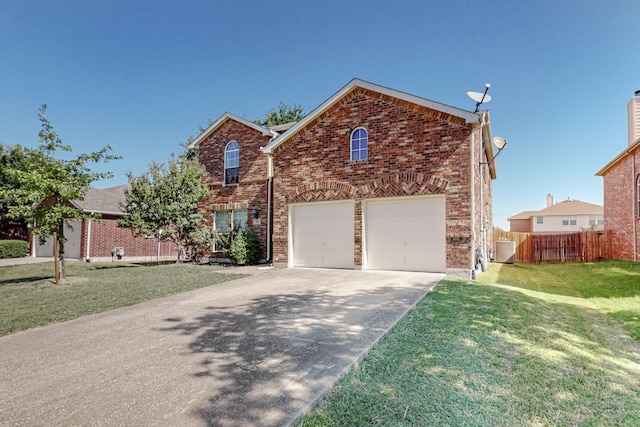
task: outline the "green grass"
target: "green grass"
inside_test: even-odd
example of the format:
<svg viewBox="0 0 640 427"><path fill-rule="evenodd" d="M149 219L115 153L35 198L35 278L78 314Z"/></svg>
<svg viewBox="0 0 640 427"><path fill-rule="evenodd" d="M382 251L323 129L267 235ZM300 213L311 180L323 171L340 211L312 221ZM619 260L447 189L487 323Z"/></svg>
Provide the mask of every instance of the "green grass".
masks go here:
<svg viewBox="0 0 640 427"><path fill-rule="evenodd" d="M640 264L619 262L605 262L594 264L531 265L494 265L475 282L448 277L405 319L370 352L358 368L347 374L317 406L300 421L299 426L603 426L640 426L640 338L637 333L640 310Z"/></svg>
<svg viewBox="0 0 640 427"><path fill-rule="evenodd" d="M68 320L186 291L212 285L240 277L240 275L216 272L215 267L186 264L180 265L172 264L166 265L144 266L136 264L105 263L103 264L71 262L66 267L67 278L56 286L52 277L54 272L53 263L30 264L7 267L0 267L0 336L35 327Z"/></svg>

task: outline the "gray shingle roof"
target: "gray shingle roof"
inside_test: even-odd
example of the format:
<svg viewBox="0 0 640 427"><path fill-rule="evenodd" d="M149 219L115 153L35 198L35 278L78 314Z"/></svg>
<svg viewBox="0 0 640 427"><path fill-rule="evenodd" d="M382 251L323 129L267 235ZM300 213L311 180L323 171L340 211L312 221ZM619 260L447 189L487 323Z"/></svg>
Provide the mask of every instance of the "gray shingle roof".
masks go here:
<svg viewBox="0 0 640 427"><path fill-rule="evenodd" d="M103 189L89 188L82 201L73 201L74 205L85 212L92 213L96 213L116 215L123 215L123 214L118 204L125 202L125 191L130 187L129 184L122 185Z"/></svg>

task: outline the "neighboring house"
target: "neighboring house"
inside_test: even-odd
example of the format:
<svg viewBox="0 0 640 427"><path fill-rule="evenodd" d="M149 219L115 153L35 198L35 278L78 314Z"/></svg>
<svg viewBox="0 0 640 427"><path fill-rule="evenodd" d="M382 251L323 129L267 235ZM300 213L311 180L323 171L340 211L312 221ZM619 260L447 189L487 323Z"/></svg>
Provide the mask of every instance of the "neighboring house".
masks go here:
<svg viewBox="0 0 640 427"><path fill-rule="evenodd" d="M206 172L204 180L210 191L210 195L202 199L199 204L199 211L205 216L205 222L222 235L229 235L234 227L249 228L255 232L261 244L262 253L261 257L263 261L270 258L268 241L270 220L270 181L268 171L268 159L260 150L279 132L273 129L286 130L291 124L267 129L247 120L226 112L191 142L190 147L198 150L199 161L205 168ZM223 247L216 245L209 256L215 259L227 259Z"/></svg>
<svg viewBox="0 0 640 427"><path fill-rule="evenodd" d="M542 234L549 233L567 233L591 230L603 229L604 219L604 210L603 206L572 199L568 199L554 204L552 194L547 194L547 207L538 211L525 211L508 218L511 232L522 232Z"/></svg>
<svg viewBox="0 0 640 427"><path fill-rule="evenodd" d="M628 146L617 156L595 174L603 178L605 230L612 230L612 258L619 259L638 261L640 240L640 91L636 91L628 104Z"/></svg>
<svg viewBox="0 0 640 427"><path fill-rule="evenodd" d="M290 128L266 129L229 114L223 115L192 143L208 172L207 180L213 194L199 207L216 228L223 231L237 219L257 229L266 245L263 255L276 266L427 271L452 273L470 277L476 266L475 249L485 252L492 244L492 200L491 184L496 175L489 111L470 112L355 79ZM266 156L260 157L260 146Z"/></svg>
<svg viewBox="0 0 640 427"><path fill-rule="evenodd" d="M168 258L177 258L177 252L174 244L169 242L159 242L154 239L148 239L143 236L134 236L130 229L117 226L117 221L123 214L118 205L125 200L124 192L130 186L122 185L105 189L99 189L89 188L82 201L72 201L71 205L87 213L97 213L101 215L101 220L92 220L74 221L65 231L65 258L92 261L104 261L114 259L112 252L116 248L123 248L124 258L130 260L138 259L154 260L159 257ZM37 237L33 236L32 249L32 256L45 257L53 256L53 248L52 239L48 239L44 245L39 244Z"/></svg>

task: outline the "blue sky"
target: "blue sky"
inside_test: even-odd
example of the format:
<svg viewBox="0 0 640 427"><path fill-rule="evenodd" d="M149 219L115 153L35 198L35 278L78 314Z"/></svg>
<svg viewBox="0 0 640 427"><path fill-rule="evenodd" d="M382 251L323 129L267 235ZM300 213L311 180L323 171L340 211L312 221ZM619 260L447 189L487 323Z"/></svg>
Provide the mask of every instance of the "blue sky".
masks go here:
<svg viewBox="0 0 640 427"><path fill-rule="evenodd" d="M308 113L355 77L456 107L473 110L475 105L466 95L466 91L483 91L485 82L491 84L492 101L484 106L491 111L493 133L510 141L497 160L498 179L494 181L494 225L508 228L507 218L522 211L544 209L548 192L558 201L569 197L602 205L602 179L594 174L627 146L626 103L640 87L640 2L632 0L445 1L288 1L112 0L108 1L62 0L0 0L0 143L37 146L39 104L48 104L48 118L61 138L78 153L94 151L108 144L122 159L94 169L114 171L114 179L95 184L100 188L127 183L125 171L142 172L152 160L163 162L203 125L228 111L248 119L258 118L281 102L301 104Z"/></svg>

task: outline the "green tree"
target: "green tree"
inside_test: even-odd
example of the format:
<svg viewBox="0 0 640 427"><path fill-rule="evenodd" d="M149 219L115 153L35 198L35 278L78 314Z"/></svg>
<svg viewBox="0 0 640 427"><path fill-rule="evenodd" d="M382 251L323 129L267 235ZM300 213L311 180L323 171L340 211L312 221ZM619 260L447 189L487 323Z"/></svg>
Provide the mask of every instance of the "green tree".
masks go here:
<svg viewBox="0 0 640 427"><path fill-rule="evenodd" d="M65 227L71 228L70 222L99 217L95 215L90 215L73 206L70 202L82 200L91 183L99 180L112 178L113 174L109 172L92 172L88 164L106 162L121 157L109 154L111 147L107 146L98 151L73 157L71 147L63 144L61 140L46 117L46 105L42 104L38 115L41 125L38 149L15 146L3 151L2 156L3 173L0 188L0 199L7 210L7 215L12 218L23 218L31 227L32 232L43 242L56 232L59 244L59 254L62 279L65 275L64 245L67 240L64 235Z"/></svg>
<svg viewBox="0 0 640 427"><path fill-rule="evenodd" d="M287 105L281 102L276 110L273 108L266 113L264 119L257 119L253 122L262 126L271 127L276 125L289 123L298 121L302 119L304 115L302 106L295 104L291 105Z"/></svg>
<svg viewBox="0 0 640 427"><path fill-rule="evenodd" d="M152 235L159 240L174 242L178 251L178 261L180 261L180 245L191 245L203 220L203 216L197 212L197 206L200 199L209 193L207 188L201 184L205 172L203 167L186 152L177 157L173 155L166 164L153 162L149 166L148 170L136 177L131 171L127 174L131 188L125 192L125 202L120 207L126 215L119 220L119 225L130 228L135 235Z"/></svg>

